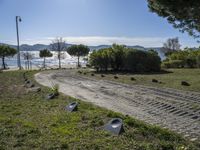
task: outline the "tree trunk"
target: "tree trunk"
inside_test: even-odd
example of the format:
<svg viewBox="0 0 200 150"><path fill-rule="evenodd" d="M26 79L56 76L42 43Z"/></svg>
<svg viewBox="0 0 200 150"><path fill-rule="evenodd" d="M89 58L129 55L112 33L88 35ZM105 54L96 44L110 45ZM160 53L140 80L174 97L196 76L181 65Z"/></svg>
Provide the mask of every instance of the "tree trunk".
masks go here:
<svg viewBox="0 0 200 150"><path fill-rule="evenodd" d="M5 62L5 57L3 55L2 59L2 63L3 69L6 69Z"/></svg>
<svg viewBox="0 0 200 150"><path fill-rule="evenodd" d="M61 57L61 53L60 50L58 55L59 63L59 69L61 69L61 59L60 61Z"/></svg>
<svg viewBox="0 0 200 150"><path fill-rule="evenodd" d="M78 58L78 69L80 66L79 59L79 55Z"/></svg>
<svg viewBox="0 0 200 150"><path fill-rule="evenodd" d="M45 56L44 59L43 65L44 69L46 68L45 63Z"/></svg>

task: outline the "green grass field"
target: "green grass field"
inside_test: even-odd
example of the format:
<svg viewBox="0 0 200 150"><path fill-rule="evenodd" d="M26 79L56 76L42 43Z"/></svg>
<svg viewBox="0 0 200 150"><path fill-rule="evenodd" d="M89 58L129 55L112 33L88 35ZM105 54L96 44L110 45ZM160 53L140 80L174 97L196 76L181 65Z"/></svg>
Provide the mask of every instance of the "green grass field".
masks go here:
<svg viewBox="0 0 200 150"><path fill-rule="evenodd" d="M45 96L49 91L47 87L42 87L42 91L38 93L33 93L27 92L27 90L24 86L24 81L22 77L22 72L15 71L9 72L0 73L0 150L23 149L102 149L129 149L146 150L144 149L153 150L171 150L175 149L180 150L196 150L200 148L198 143L189 142L189 140L183 138L173 132L143 123L128 116L124 116L118 113L113 112L73 98L62 95L60 95L56 98L52 100L45 100ZM102 126L114 117L119 117L123 119L124 123L125 133L119 136L115 136L106 131L102 130ZM64 108L68 103L74 101L79 101L79 108L77 112L70 113L65 111ZM33 80L33 75L37 72L35 71L28 73L29 79Z"/></svg>
<svg viewBox="0 0 200 150"><path fill-rule="evenodd" d="M97 73L93 71L88 71L87 69L83 69L80 71L84 72L81 74L83 75L96 78L96 79L100 79L111 80L124 83L131 84L138 84L152 86L161 87L165 87L178 89L190 91L195 91L200 92L200 69L170 69L166 70L167 72L160 73L154 74L140 74L120 73L110 73L112 72L105 73ZM185 81L189 83L191 85L189 86L183 86L181 85L181 81ZM163 82L161 83L154 83L153 84L152 79L156 79L160 82ZM119 79L115 79L114 76L117 76L118 78ZM101 74L102 74L106 77L103 77L102 79ZM131 78L132 77L136 80L131 80ZM93 74L94 74L94 76L90 75Z"/></svg>

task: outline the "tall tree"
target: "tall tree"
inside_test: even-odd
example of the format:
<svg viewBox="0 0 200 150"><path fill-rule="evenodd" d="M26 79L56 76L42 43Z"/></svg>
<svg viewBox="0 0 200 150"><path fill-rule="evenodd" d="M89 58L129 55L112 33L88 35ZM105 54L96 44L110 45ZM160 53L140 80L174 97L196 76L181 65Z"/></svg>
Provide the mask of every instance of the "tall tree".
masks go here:
<svg viewBox="0 0 200 150"><path fill-rule="evenodd" d="M39 55L40 55L41 58L44 58L43 65L44 68L46 68L45 61L46 63L46 57L52 57L54 55L47 49L43 49L45 50L41 50Z"/></svg>
<svg viewBox="0 0 200 150"><path fill-rule="evenodd" d="M88 54L90 50L87 46L81 44L79 45L73 45L67 49L67 51L70 55L75 56L79 57L78 58L78 67L80 67L80 60L79 62L80 56L84 56L88 55Z"/></svg>
<svg viewBox="0 0 200 150"><path fill-rule="evenodd" d="M17 52L16 49L10 47L5 45L0 45L0 57L2 60L2 65L3 69L6 69L5 58L6 57L14 56Z"/></svg>
<svg viewBox="0 0 200 150"><path fill-rule="evenodd" d="M183 32L188 32L189 34L190 35L196 37L194 38L199 38L200 36L200 14L199 16L200 1L198 0L147 0L148 2L148 6L152 12L157 13L158 15L167 19L169 23L170 23L176 28Z"/></svg>
<svg viewBox="0 0 200 150"><path fill-rule="evenodd" d="M59 69L61 69L61 61L63 53L62 52L66 49L65 42L62 37L58 38L57 38L52 41L51 48L53 51L57 51L58 55L59 65Z"/></svg>
<svg viewBox="0 0 200 150"><path fill-rule="evenodd" d="M169 38L163 45L163 51L165 54L166 55L167 55L175 51L180 50L181 44L180 46L178 37L174 38Z"/></svg>

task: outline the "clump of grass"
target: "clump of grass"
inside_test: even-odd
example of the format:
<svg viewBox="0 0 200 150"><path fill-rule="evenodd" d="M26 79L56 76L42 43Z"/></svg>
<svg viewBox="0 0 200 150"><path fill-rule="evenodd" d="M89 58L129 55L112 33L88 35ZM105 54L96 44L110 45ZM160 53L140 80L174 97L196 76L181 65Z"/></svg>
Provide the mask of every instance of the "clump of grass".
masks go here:
<svg viewBox="0 0 200 150"><path fill-rule="evenodd" d="M53 84L51 88L51 92L55 95L58 96L59 94L59 85L57 84Z"/></svg>

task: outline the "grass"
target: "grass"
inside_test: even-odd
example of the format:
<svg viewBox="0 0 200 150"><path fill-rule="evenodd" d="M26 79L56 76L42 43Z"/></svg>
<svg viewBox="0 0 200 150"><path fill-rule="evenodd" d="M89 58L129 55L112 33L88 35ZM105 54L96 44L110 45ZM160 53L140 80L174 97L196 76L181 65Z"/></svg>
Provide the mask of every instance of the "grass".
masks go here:
<svg viewBox="0 0 200 150"><path fill-rule="evenodd" d="M173 132L154 126L149 125L130 117L119 114L93 105L61 94L53 100L45 100L45 95L49 93L49 89L45 87L38 93L27 92L27 88L23 87L24 81L22 77L22 72L15 71L9 72L0 73L0 131L0 149L47 149L82 149L80 150L89 149L116 149L157 150L155 149L164 150L168 150L172 149L182 150L186 149L193 150L200 148L199 143L190 142L179 135ZM106 131L102 130L102 126L114 117L118 117L123 119L124 123L125 133L119 136L115 136ZM70 113L65 111L64 106L73 101L79 102L79 107L77 112ZM33 76L37 71L28 72L28 78L34 81Z"/></svg>
<svg viewBox="0 0 200 150"><path fill-rule="evenodd" d="M102 79L102 75L104 76L103 80L110 80L125 83L130 84L143 85L159 87L165 87L183 90L189 91L193 91L200 92L200 69L170 69L166 70L166 72L151 74L139 74L121 73L117 73L112 72L104 73L99 73L92 71L91 71L84 69L82 74L82 76L84 72L86 77L87 76L92 77L98 79ZM185 86L181 85L182 80L183 81L189 82L190 86ZM158 82L156 83L151 81L154 79L158 80ZM117 74L117 80L115 79L116 74ZM92 72L93 76L90 75Z"/></svg>

